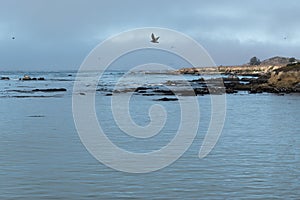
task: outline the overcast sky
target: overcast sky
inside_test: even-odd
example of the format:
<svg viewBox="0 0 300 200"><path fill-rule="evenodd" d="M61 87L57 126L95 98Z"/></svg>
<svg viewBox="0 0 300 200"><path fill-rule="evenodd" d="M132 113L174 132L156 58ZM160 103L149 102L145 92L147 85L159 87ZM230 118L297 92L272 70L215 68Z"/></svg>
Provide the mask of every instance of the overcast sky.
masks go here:
<svg viewBox="0 0 300 200"><path fill-rule="evenodd" d="M262 60L274 56L283 56L300 58L300 4L299 0L253 0L249 1L237 0L209 0L205 1L197 0L104 0L0 0L0 70L44 70L61 70L78 69L83 60L94 47L107 38L118 33L135 28L150 27L160 27L172 29L179 31L193 38L203 46L213 58L217 65L246 64L252 56L256 56Z"/></svg>

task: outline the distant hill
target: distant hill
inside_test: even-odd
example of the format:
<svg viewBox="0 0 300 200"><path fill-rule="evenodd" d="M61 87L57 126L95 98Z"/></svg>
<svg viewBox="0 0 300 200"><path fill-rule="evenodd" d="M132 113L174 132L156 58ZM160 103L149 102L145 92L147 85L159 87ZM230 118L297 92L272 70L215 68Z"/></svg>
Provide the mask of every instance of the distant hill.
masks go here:
<svg viewBox="0 0 300 200"><path fill-rule="evenodd" d="M289 57L285 57L275 56L277 57L273 57L262 61L260 65L278 66L284 66L290 63L291 63L290 60L290 58ZM300 60L295 60L298 61Z"/></svg>

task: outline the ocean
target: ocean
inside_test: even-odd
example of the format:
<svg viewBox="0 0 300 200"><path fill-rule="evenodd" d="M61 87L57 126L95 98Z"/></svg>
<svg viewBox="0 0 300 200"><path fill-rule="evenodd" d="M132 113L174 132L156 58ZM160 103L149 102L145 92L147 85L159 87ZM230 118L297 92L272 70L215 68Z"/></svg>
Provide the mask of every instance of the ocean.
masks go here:
<svg viewBox="0 0 300 200"><path fill-rule="evenodd" d="M7 76L11 80L0 80L0 199L193 199L300 199L300 126L299 122L300 104L300 94L277 95L268 93L256 94L239 93L226 95L226 116L221 134L215 146L207 156L200 159L198 154L211 120L211 96L207 95L195 97L199 105L200 119L196 135L188 149L176 161L161 169L146 173L129 173L111 168L96 159L87 149L81 141L75 125L72 107L72 95L87 96L91 86L85 83L81 86L86 90L80 94L73 94L73 86L76 75L83 80L95 72L84 72L77 75L75 71L57 72L30 72L25 74L34 77L44 77L45 80L20 81L25 72L0 72L2 77ZM121 71L107 71L99 81L95 98L95 109L99 123L109 139L119 147L129 152L144 153L156 151L166 146L175 136L181 121L180 101L155 101L165 95L132 95L128 105L132 120L139 126L146 126L150 123L149 108L156 103L166 110L166 122L157 135L149 138L136 138L124 133L115 122L111 107L113 98L110 94L119 78L125 74ZM183 77L174 74L138 73L129 76L120 86L125 89L143 86L160 86L167 80L177 80ZM200 78L192 75L183 75L187 81ZM63 88L67 91L44 91L53 88ZM191 97L185 96L182 101L189 101Z"/></svg>

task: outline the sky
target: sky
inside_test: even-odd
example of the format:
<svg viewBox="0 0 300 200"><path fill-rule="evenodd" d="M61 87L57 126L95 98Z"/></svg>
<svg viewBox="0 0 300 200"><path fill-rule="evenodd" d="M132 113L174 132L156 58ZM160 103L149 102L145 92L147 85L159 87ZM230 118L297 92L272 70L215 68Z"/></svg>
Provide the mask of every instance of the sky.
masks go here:
<svg viewBox="0 0 300 200"><path fill-rule="evenodd" d="M106 39L121 32L144 27L157 27L166 28L181 32L194 39L205 48L217 65L234 65L248 63L251 57L255 56L262 60L275 56L295 57L300 59L300 4L298 0L253 0L249 1L233 0L155 0L148 1L144 0L17 0L0 0L0 70L77 70L90 51Z"/></svg>

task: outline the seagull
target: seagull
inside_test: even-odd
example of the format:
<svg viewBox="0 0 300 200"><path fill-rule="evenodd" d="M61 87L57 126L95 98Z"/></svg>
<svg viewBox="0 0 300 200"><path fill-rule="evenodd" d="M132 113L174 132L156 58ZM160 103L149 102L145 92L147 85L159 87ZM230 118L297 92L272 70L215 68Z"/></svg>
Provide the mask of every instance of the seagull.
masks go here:
<svg viewBox="0 0 300 200"><path fill-rule="evenodd" d="M158 40L160 37L155 37L155 36L152 32L151 37L152 40L150 41L153 43L159 43Z"/></svg>

